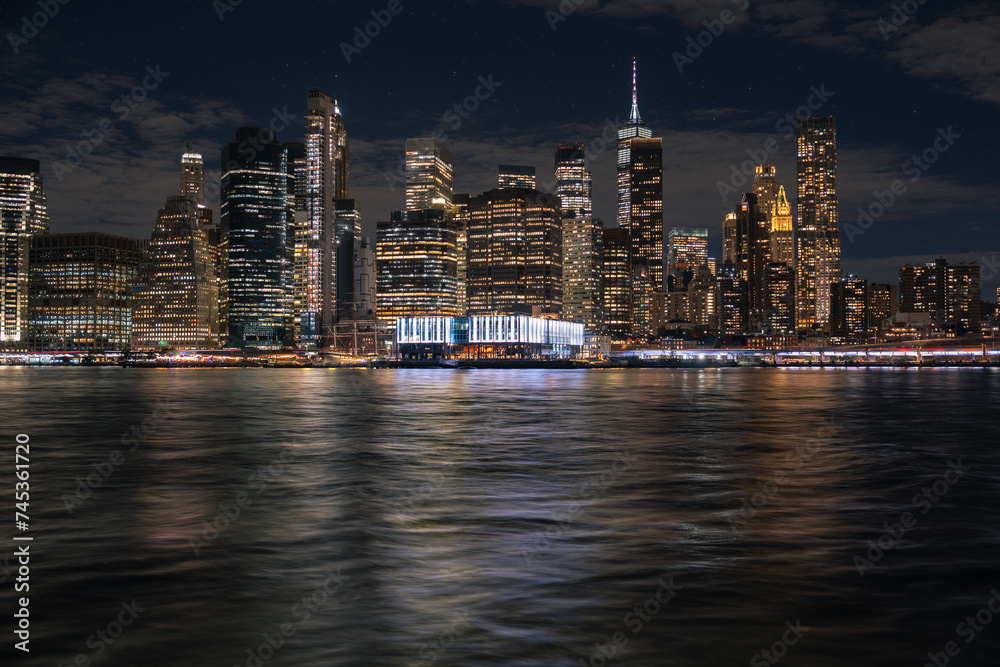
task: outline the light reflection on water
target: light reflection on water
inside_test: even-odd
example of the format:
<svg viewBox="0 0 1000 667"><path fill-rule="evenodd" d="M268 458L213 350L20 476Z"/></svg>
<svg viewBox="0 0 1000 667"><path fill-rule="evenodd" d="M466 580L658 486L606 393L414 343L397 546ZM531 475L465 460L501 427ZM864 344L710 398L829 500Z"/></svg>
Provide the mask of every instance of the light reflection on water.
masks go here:
<svg viewBox="0 0 1000 667"><path fill-rule="evenodd" d="M750 369L606 371L401 371L2 368L4 438L22 431L32 436L33 583L32 664L69 664L81 653L98 665L254 665L262 652L268 665L557 665L600 664L602 646L612 665L743 665L783 636L786 620L810 628L782 661L782 665L917 665L956 637L955 624L982 607L1000 581L998 421L993 410L1000 392L1000 373L989 370ZM943 474L958 456L973 468L862 578L852 561L911 505L911 497ZM134 599L144 610L123 635L97 655L87 638L114 620L122 602ZM69 514L65 498L117 448L126 460ZM962 664L995 664L1000 627L988 629L962 650ZM664 605L649 602L671 576L677 595ZM120 439L138 425L138 448L130 453Z"/></svg>

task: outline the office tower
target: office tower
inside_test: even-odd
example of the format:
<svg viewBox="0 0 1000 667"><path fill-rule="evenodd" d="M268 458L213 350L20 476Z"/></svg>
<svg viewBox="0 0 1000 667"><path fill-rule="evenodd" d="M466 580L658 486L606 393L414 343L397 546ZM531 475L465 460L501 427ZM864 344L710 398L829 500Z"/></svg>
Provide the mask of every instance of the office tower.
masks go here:
<svg viewBox="0 0 1000 667"><path fill-rule="evenodd" d="M707 260L708 267L712 275L715 276L717 271L717 262L715 258L709 257Z"/></svg>
<svg viewBox="0 0 1000 667"><path fill-rule="evenodd" d="M631 307L631 264L629 258L629 243L628 230L621 228L604 229L602 236L602 246L603 252L602 263L603 321L604 332L618 339L623 339L631 335L632 312Z"/></svg>
<svg viewBox="0 0 1000 667"><path fill-rule="evenodd" d="M722 265L735 265L737 262L737 230L736 221L737 217L735 211L730 211L726 216L723 225L723 248Z"/></svg>
<svg viewBox="0 0 1000 667"><path fill-rule="evenodd" d="M536 172L535 167L531 166L511 165L499 165L498 170L498 187L501 189L518 188L529 189L536 189Z"/></svg>
<svg viewBox="0 0 1000 667"><path fill-rule="evenodd" d="M442 144L433 138L415 138L406 140L405 173L405 198L407 211L419 211L429 209L447 210L451 207L453 198L453 165L451 152Z"/></svg>
<svg viewBox="0 0 1000 667"><path fill-rule="evenodd" d="M796 329L795 309L796 305L795 295L796 277L794 270L788 264L781 262L773 262L765 265L763 282L764 288L763 313L762 321L765 331L772 333L794 333Z"/></svg>
<svg viewBox="0 0 1000 667"><path fill-rule="evenodd" d="M29 307L27 334L27 349L34 351L85 351L128 350L131 346L133 309L133 300L141 254L140 240L99 233L39 235L30 238Z"/></svg>
<svg viewBox="0 0 1000 667"><path fill-rule="evenodd" d="M49 223L39 161L13 157L0 157L0 345L22 343L27 333L29 265L30 240L33 236L48 233Z"/></svg>
<svg viewBox="0 0 1000 667"><path fill-rule="evenodd" d="M305 310L304 305L307 292L306 287L310 264L309 219L307 188L308 182L307 171L306 145L301 142L287 142L282 145L286 149L288 174L288 201L293 211L292 221L287 233L287 242L290 246L292 257L292 296L290 301L292 314L290 337L298 345L302 340L301 319Z"/></svg>
<svg viewBox="0 0 1000 667"><path fill-rule="evenodd" d="M637 87L636 64L635 58L633 62L632 93L632 105L628 121L623 122L618 129L617 173L618 199L617 224L619 228L629 230L631 219L631 187L632 183L631 170L631 140L635 138L648 139L652 138L652 131L641 118L638 110L637 99Z"/></svg>
<svg viewBox="0 0 1000 667"><path fill-rule="evenodd" d="M832 116L823 118L813 117L798 117L797 133L798 155L797 163L798 209L797 232L797 267L798 275L797 312L798 328L807 330L828 323L830 303L829 293L830 285L840 280L840 247L836 184L836 122Z"/></svg>
<svg viewBox="0 0 1000 667"><path fill-rule="evenodd" d="M658 291L654 285L651 270L645 264L632 262L631 266L632 270L631 287L631 303L632 321L631 334L638 337L651 335L658 333L652 329L652 302L654 293Z"/></svg>
<svg viewBox="0 0 1000 667"><path fill-rule="evenodd" d="M708 229L699 229L672 228L668 234L667 247L667 269L681 267L693 270L708 263L707 247L708 243Z"/></svg>
<svg viewBox="0 0 1000 667"><path fill-rule="evenodd" d="M868 336L870 316L868 299L869 295L869 286L867 280L853 276L845 276L831 286L831 312L830 316L831 334L853 342L863 342Z"/></svg>
<svg viewBox="0 0 1000 667"><path fill-rule="evenodd" d="M292 342L292 300L293 254L289 234L293 217L294 202L289 197L287 150L265 129L245 126L236 132L236 141L223 148L222 160L225 170L222 176L221 209L223 260L222 291L223 317L227 326L224 336L228 347L278 348Z"/></svg>
<svg viewBox="0 0 1000 667"><path fill-rule="evenodd" d="M511 188L492 190L470 199L468 233L468 293L470 313L504 313L536 306L546 313L561 314L563 302L563 278L562 233L558 197L530 189Z"/></svg>
<svg viewBox="0 0 1000 667"><path fill-rule="evenodd" d="M194 152L189 143L186 152L182 155L181 182L180 194L191 197L198 205L204 205L204 167L202 155Z"/></svg>
<svg viewBox="0 0 1000 667"><path fill-rule="evenodd" d="M460 316L466 316L468 309L468 248L469 194L454 194L452 207L449 213L456 225L457 241L457 271L456 298L457 310Z"/></svg>
<svg viewBox="0 0 1000 667"><path fill-rule="evenodd" d="M654 289L661 290L663 286L663 208L662 171L662 144L660 139L635 139L629 140L630 163L629 168L630 181L629 230L631 245L631 260L633 265L642 264L646 266Z"/></svg>
<svg viewBox="0 0 1000 667"><path fill-rule="evenodd" d="M133 347L146 350L170 347L177 349L209 349L217 347L219 338L217 310L219 299L207 233L200 223L198 205L189 196L171 196L160 210L141 263L134 304L133 325Z"/></svg>
<svg viewBox="0 0 1000 667"><path fill-rule="evenodd" d="M556 193L560 199L561 207L563 238L563 319L583 323L587 332L599 331L601 316L601 223L592 216L591 174L585 167L584 145L580 143L559 144L556 150L555 167Z"/></svg>
<svg viewBox="0 0 1000 667"><path fill-rule="evenodd" d="M422 211L393 211L390 221L377 222L376 268L378 317L380 327L393 330L397 318L405 316L426 315L457 316L456 288L457 280L457 227L453 219L442 209L426 209Z"/></svg>
<svg viewBox="0 0 1000 667"><path fill-rule="evenodd" d="M772 206L769 220L770 224L771 256L773 262L783 263L793 268L795 267L795 251L793 217L791 213L791 208L785 193L784 187L780 185L776 200Z"/></svg>
<svg viewBox="0 0 1000 667"><path fill-rule="evenodd" d="M295 211L307 212L307 184L308 186L306 147L303 142L286 142L282 144L286 151L288 171L288 199ZM306 223L306 218L302 217L302 223Z"/></svg>
<svg viewBox="0 0 1000 667"><path fill-rule="evenodd" d="M776 170L774 166L770 165L759 165L755 167L755 173L753 191L757 197L758 205L764 214L769 218L773 207L777 203L779 190L776 180Z"/></svg>
<svg viewBox="0 0 1000 667"><path fill-rule="evenodd" d="M757 202L757 194L749 192L743 194L740 204L735 208L736 222L736 265L746 282L749 313L749 320L743 323L750 329L762 328L765 308L765 268L770 263L771 251L770 239L767 232L767 217Z"/></svg>
<svg viewBox="0 0 1000 667"><path fill-rule="evenodd" d="M350 236L355 243L360 241L361 237L361 222L360 203L354 199L339 199L334 202L336 223L335 227L338 240L346 233Z"/></svg>
<svg viewBox="0 0 1000 667"><path fill-rule="evenodd" d="M373 321L376 317L377 309L377 275L375 255L369 239L364 237L359 243L356 250L354 262L354 288L351 295L352 313L352 319Z"/></svg>
<svg viewBox="0 0 1000 667"><path fill-rule="evenodd" d="M736 334L744 331L748 320L748 305L746 281L741 270L733 264L725 264L719 269L717 281L719 294L718 301L719 333L730 334Z"/></svg>
<svg viewBox="0 0 1000 667"><path fill-rule="evenodd" d="M898 290L897 285L872 283L869 287L868 303L869 307L869 319L868 328L870 332L877 332L882 326L883 320L894 318L899 310Z"/></svg>
<svg viewBox="0 0 1000 667"><path fill-rule="evenodd" d="M349 142L342 115L336 100L316 89L308 92L305 136L306 183L305 187L306 209L305 222L296 225L295 251L297 268L294 303L298 311L294 316L299 328L300 344L306 346L322 345L334 322L336 289L336 200L349 198Z"/></svg>

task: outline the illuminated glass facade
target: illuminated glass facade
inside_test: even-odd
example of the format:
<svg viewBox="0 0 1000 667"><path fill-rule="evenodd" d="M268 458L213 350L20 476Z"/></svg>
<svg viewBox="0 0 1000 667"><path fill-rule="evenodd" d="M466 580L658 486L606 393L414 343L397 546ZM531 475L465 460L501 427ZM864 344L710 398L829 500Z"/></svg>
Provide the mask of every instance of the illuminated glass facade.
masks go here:
<svg viewBox="0 0 1000 667"><path fill-rule="evenodd" d="M141 264L134 304L133 327L133 347L137 349L155 349L168 346L178 349L209 349L217 347L219 335L217 313L219 297L207 231L200 225L198 204L188 196L171 196L160 210Z"/></svg>
<svg viewBox="0 0 1000 667"><path fill-rule="evenodd" d="M588 331L595 332L600 330L602 315L601 289L602 235L602 223L592 215L591 174L585 167L584 144L572 143L557 146L555 166L556 192L561 202L563 241L563 319L583 323Z"/></svg>
<svg viewBox="0 0 1000 667"><path fill-rule="evenodd" d="M323 92L312 90L308 92L305 136L305 187L296 186L296 191L304 190L305 215L294 217L294 317L299 333L300 344L304 346L320 346L335 321L336 279L336 200L349 198L349 140L337 101Z"/></svg>
<svg viewBox="0 0 1000 667"><path fill-rule="evenodd" d="M33 351L84 351L127 350L131 346L133 299L141 252L140 240L97 233L41 235L31 238L27 348Z"/></svg>
<svg viewBox="0 0 1000 667"><path fill-rule="evenodd" d="M411 359L442 358L511 359L565 358L577 355L584 342L584 324L516 314L460 317L403 317L396 321L396 345L401 357Z"/></svg>
<svg viewBox="0 0 1000 667"><path fill-rule="evenodd" d="M694 229L674 228L668 233L667 242L667 268L682 267L693 270L701 266L707 266L708 262L707 247L709 234L707 229Z"/></svg>
<svg viewBox="0 0 1000 667"><path fill-rule="evenodd" d="M31 238L37 234L48 234L49 222L39 162L35 160L10 157L0 157L0 344L16 344L24 341L28 316L29 268L28 264Z"/></svg>
<svg viewBox="0 0 1000 667"><path fill-rule="evenodd" d="M633 84L632 105L629 119L621 124L618 130L617 161L617 176L618 202L617 221L618 227L629 230L632 218L631 214L632 198L631 194L632 184L631 168L632 170L631 140L637 138L648 139L652 138L652 131L641 118L637 104L637 88L636 65L634 60L633 65Z"/></svg>
<svg viewBox="0 0 1000 667"><path fill-rule="evenodd" d="M449 213L456 224L457 240L457 289L456 293L457 311L459 315L466 315L469 309L468 300L468 227L469 215L468 208L470 196L464 193L454 195L452 208Z"/></svg>
<svg viewBox="0 0 1000 667"><path fill-rule="evenodd" d="M632 333L631 285L632 277L629 255L629 244L628 231L622 228L604 229L602 236L602 245L603 251L602 264L603 320L604 332L617 339L624 339Z"/></svg>
<svg viewBox="0 0 1000 667"><path fill-rule="evenodd" d="M502 189L512 188L537 189L536 170L534 166L511 165L499 165L498 170L498 187Z"/></svg>
<svg viewBox="0 0 1000 667"><path fill-rule="evenodd" d="M630 219L628 227L630 235L632 264L644 264L649 272L649 277L656 290L663 290L663 200L662 177L662 144L660 139L630 139Z"/></svg>
<svg viewBox="0 0 1000 667"><path fill-rule="evenodd" d="M266 130L259 128L242 128L237 132L236 141L223 148L222 159L224 170L222 177L221 218L223 256L222 291L223 317L227 326L224 338L227 347L275 348L292 343L293 253L288 232L292 229L294 202L289 196L288 150Z"/></svg>
<svg viewBox="0 0 1000 667"><path fill-rule="evenodd" d="M853 276L846 276L831 286L831 334L836 337L840 337L852 342L863 342L867 338L869 323L869 308L868 304L869 288L867 280Z"/></svg>
<svg viewBox="0 0 1000 667"><path fill-rule="evenodd" d="M770 263L765 267L764 276L763 330L768 333L794 333L796 329L795 307L796 303L795 296L796 278L794 270L788 265L784 263Z"/></svg>
<svg viewBox="0 0 1000 667"><path fill-rule="evenodd" d="M428 209L423 211L402 211L393 213L390 221L379 222L377 226L376 264L377 278L377 312L380 325L389 330L400 317L414 315L458 316L457 289L457 223L444 210Z"/></svg>
<svg viewBox="0 0 1000 667"><path fill-rule="evenodd" d="M830 313L830 285L840 280L840 245L836 182L837 149L835 119L831 117L799 117L797 127L797 180L798 192L797 203L798 215L796 235L797 245L797 310L798 329L810 330L816 325L827 325Z"/></svg>
<svg viewBox="0 0 1000 667"><path fill-rule="evenodd" d="M191 198L199 205L204 205L204 169L203 158L201 154L193 152L192 147L188 144L186 152L182 155L181 182L180 194Z"/></svg>
<svg viewBox="0 0 1000 667"><path fill-rule="evenodd" d="M495 189L470 199L468 233L468 294L470 312L476 314L514 311L525 306L537 306L545 313L560 314L563 303L563 286L562 229L558 198L533 189Z"/></svg>
<svg viewBox="0 0 1000 667"><path fill-rule="evenodd" d="M406 211L417 211L431 209L447 210L452 206L453 196L453 171L452 154L445 146L433 138L415 138L406 140L405 175Z"/></svg>

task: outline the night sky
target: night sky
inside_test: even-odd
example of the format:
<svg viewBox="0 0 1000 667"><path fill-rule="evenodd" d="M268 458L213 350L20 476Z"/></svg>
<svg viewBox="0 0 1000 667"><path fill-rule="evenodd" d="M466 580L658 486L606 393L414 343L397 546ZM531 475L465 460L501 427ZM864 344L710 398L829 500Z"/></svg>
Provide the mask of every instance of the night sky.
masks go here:
<svg viewBox="0 0 1000 667"><path fill-rule="evenodd" d="M901 2L893 24L893 3L802 0L771 2L736 0L570 0L555 0L398 1L399 15L388 13L389 2L244 1L96 2L48 0L59 9L36 34L22 20L41 11L37 2L8 1L0 14L0 154L41 160L54 233L94 230L148 238L159 206L177 191L180 155L188 142L205 157L208 176L217 181L221 150L240 125L269 125L276 111L295 115L278 139L301 140L307 88L315 87L338 98L351 140L351 195L361 202L365 234L373 237L375 223L403 205L403 187L387 185L397 171L407 137L425 136L440 127L454 156L455 191L477 194L494 186L498 163L534 164L541 180L551 180L557 141L584 141L593 148L609 120L627 117L631 105L631 58L638 58L640 112L664 145L664 227L707 227L711 233L711 253L720 257L722 220L738 196L723 200L717 183L730 181L732 166L777 144L769 159L794 204L795 148L780 122L810 100L813 89L831 92L813 115L835 115L838 123L838 177L844 269L879 282L896 282L898 265L940 257L984 261L984 298L993 299L1000 269L1000 203L996 162L1000 147L1000 4L993 2ZM614 227L614 150L593 154L595 213ZM847 227L898 179L906 189L863 234L848 234ZM372 19L372 9L392 18L348 63L343 50ZM444 113L475 93L481 78L495 82L495 89L466 120ZM950 130L951 144L927 170L903 166ZM705 20L719 33L679 69L674 56L706 29ZM71 171L56 165L87 134L101 140ZM105 117L115 124L109 133L101 130Z"/></svg>

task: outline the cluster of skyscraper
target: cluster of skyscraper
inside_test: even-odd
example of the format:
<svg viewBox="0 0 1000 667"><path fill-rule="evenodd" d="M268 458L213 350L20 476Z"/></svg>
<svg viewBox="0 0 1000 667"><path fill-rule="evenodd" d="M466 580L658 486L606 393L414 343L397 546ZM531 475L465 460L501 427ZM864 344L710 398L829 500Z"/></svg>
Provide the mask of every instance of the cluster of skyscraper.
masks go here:
<svg viewBox="0 0 1000 667"><path fill-rule="evenodd" d="M725 334L754 333L790 336L820 330L844 339L863 341L899 311L931 312L960 332L978 329L979 266L936 264L900 269L900 290L841 275L836 183L836 126L833 117L797 119L797 217L772 165L757 165L753 185L723 221L723 261L707 257L708 229L672 228L664 240L662 143L640 117L634 64L631 116L617 130L617 228L607 228L592 214L592 183L583 143L560 143L554 150L554 189L538 189L534 166L500 165L497 187L478 195L453 193L453 155L434 137L405 141L405 208L377 223L377 251L361 238L360 206L350 195L348 135L336 100L319 91L308 92L304 143L281 143L271 129L243 127L223 150L219 223L206 205L202 156L188 149L181 159L180 189L160 208L150 239L141 241L103 234L50 234L38 162L0 157L0 341L37 350L251 347L323 347L362 337L374 348L402 317L532 314L582 323L588 333L615 340L644 339L674 328L699 327Z"/></svg>

